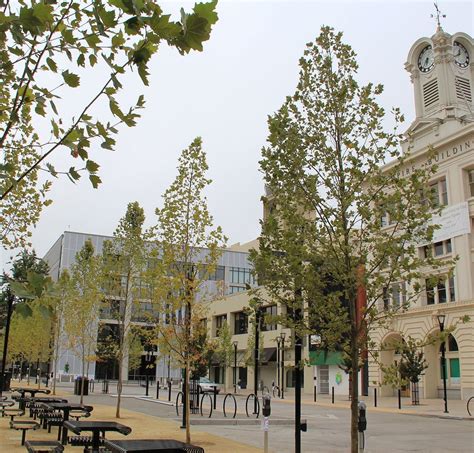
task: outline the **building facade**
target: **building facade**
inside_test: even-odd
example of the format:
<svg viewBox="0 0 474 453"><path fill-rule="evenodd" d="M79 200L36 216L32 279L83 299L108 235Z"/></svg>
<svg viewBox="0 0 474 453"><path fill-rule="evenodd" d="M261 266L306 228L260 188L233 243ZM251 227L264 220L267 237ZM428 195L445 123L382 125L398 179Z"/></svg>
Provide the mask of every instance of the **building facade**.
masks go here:
<svg viewBox="0 0 474 453"><path fill-rule="evenodd" d="M248 261L248 247L244 244L237 244L222 251L216 270L210 280L203 282L203 290L210 296L215 295L232 294L244 291L247 283L251 283L251 267ZM91 241L97 255L102 253L104 241L113 239L108 236L65 231L57 240L45 255L43 259L49 264L51 278L56 281L65 269L69 270L75 261L76 254L81 250L87 240ZM147 352L143 351L141 365L136 369L129 369L127 359L124 362L123 376L127 376L130 381L146 374L151 374L159 378L177 378L181 376L181 371L174 368L167 358L159 356L155 366L150 369L150 364L145 362ZM58 369L60 375L76 376L81 374L81 361L72 351L63 347L59 354ZM106 377L110 379L117 378L118 372L115 362L110 363L98 362L89 364L89 377L98 379ZM148 318L144 314L153 310L152 304L145 298L131 315L132 323L145 326ZM97 331L99 336L99 324L107 324L111 326L117 323L111 316L106 304L101 310L97 325ZM104 300L120 299L120 295L115 295L104 294Z"/></svg>
<svg viewBox="0 0 474 453"><path fill-rule="evenodd" d="M437 204L444 207L441 214L432 221L441 227L434 232L433 244L420 244L419 253L421 258L428 253L440 258L458 258L452 274L448 268L438 270L439 278L435 285L428 281L420 282L425 291L411 303L408 310L394 318L390 327L372 332L372 337L381 345L410 337L422 343L441 329L436 315L445 315L444 328L454 328L446 343L446 370L448 399L466 399L474 394L474 237L473 233L474 211L474 117L473 112L474 52L473 39L465 33L447 34L440 26L433 36L419 39L410 50L405 68L409 73L413 84L416 114L416 118L407 131L402 150L411 156L403 172L407 176L416 168L437 165L436 173L430 183L430 190ZM443 393L442 367L440 359L440 342L424 346L424 353L428 366L420 381L420 398L441 398ZM394 395L395 390L386 385L382 385L383 375L378 364L371 362L369 381L381 389L381 395ZM381 362L386 366L399 359L396 349L381 350ZM470 321L462 323L462 317L470 316ZM389 228L390 219L383 219ZM398 298L403 297L402 292L396 292Z"/></svg>

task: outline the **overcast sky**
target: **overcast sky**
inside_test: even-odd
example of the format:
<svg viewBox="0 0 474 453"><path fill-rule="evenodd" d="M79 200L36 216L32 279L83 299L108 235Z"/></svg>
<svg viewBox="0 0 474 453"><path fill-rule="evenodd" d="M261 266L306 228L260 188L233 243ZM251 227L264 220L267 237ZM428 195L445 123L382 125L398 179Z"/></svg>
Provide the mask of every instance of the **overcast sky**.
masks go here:
<svg viewBox="0 0 474 453"><path fill-rule="evenodd" d="M251 1L220 0L218 7L219 19L203 52L182 57L174 50L163 46L151 66L150 87L142 88L135 75L129 79L132 94L144 93L147 103L138 127L121 130L115 152L98 149L93 151L94 159L101 165L100 176L103 182L98 190L92 189L85 178L75 185L66 180L56 180L51 195L55 203L44 210L40 221L33 233L33 244L38 254L42 257L64 230L110 235L129 202L137 200L145 209L148 225L154 222L154 209L161 204L161 195L173 180L179 154L197 135L202 136L213 182L207 193L209 206L216 223L222 226L231 243L251 241L258 235L263 185L258 163L267 134L267 116L278 109L286 96L293 93L298 78L298 61L307 42L314 40L323 24L344 32L344 39L357 51L360 68L358 78L363 83L370 81L384 84L385 91L380 100L388 112L392 106L400 106L407 118L407 128L414 115L412 86L404 66L409 49L418 38L435 33L435 21L429 15L435 11L431 1L286 1ZM440 1L440 8L447 16L442 23L448 34L463 31L473 35L473 2ZM162 4L164 10L176 14L183 4L188 10L193 4L176 1ZM3 262L12 252L3 252Z"/></svg>

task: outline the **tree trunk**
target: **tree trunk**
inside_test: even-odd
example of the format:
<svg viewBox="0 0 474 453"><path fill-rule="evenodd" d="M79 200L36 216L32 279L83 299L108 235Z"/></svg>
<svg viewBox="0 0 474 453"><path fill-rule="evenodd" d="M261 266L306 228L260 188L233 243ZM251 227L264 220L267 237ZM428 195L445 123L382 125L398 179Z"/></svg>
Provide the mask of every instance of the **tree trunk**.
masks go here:
<svg viewBox="0 0 474 453"><path fill-rule="evenodd" d="M186 443L191 443L190 420L190 395L189 390L190 392L189 381L189 361L186 361L185 370L185 391L186 399L185 397L186 411L185 425L186 427Z"/></svg>
<svg viewBox="0 0 474 453"><path fill-rule="evenodd" d="M80 404L83 404L84 396L84 383L85 365L85 356L84 347L82 350L82 378L80 392Z"/></svg>
<svg viewBox="0 0 474 453"><path fill-rule="evenodd" d="M123 356L122 354L119 354L118 361L118 371L117 392L117 399L116 412L115 416L116 418L120 418L121 397L123 384L122 385L123 376L122 372Z"/></svg>
<svg viewBox="0 0 474 453"><path fill-rule="evenodd" d="M355 305L354 308L351 312L351 345L350 349L351 363L351 371L350 369L352 383L351 394L351 453L358 453L358 387L359 383L358 374L358 365L359 361L358 346L358 332L356 314ZM356 303L355 299L353 299L351 305Z"/></svg>

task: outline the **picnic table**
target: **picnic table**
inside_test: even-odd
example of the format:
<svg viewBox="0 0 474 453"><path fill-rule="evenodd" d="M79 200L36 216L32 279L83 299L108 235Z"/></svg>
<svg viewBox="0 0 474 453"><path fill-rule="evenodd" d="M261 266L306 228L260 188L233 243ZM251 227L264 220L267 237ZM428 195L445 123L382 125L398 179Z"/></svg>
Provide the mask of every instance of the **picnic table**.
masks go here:
<svg viewBox="0 0 474 453"><path fill-rule="evenodd" d="M43 403L47 408L55 410L60 410L63 414L63 423L61 441L62 445L67 445L67 434L68 430L65 424L69 419L70 411L75 410L85 410L91 412L94 407L75 403L63 402L53 402L51 403Z"/></svg>
<svg viewBox="0 0 474 453"><path fill-rule="evenodd" d="M95 420L93 421L68 421L64 422L64 427L70 430L76 434L80 434L84 431L92 433L92 436L90 446L92 449L92 453L98 453L99 451L101 441L100 434L105 438L105 432L118 432L124 435L128 435L132 431L130 427L115 422Z"/></svg>
<svg viewBox="0 0 474 453"><path fill-rule="evenodd" d="M190 453L205 453L203 448L196 446L184 443L180 441L169 439L146 439L142 440L137 439L137 440L104 440L104 446L113 453L136 453L140 452L147 453L181 453L185 452Z"/></svg>
<svg viewBox="0 0 474 453"><path fill-rule="evenodd" d="M21 397L23 398L25 397L25 393L30 393L30 396L33 397L38 393L50 394L52 392L48 389L42 389L23 387L16 387L9 390L20 393Z"/></svg>

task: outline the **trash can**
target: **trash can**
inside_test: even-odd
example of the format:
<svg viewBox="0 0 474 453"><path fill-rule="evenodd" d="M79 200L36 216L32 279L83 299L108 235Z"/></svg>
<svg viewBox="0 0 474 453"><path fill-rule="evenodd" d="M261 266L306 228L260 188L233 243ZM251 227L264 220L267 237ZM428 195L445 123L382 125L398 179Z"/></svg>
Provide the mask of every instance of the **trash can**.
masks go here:
<svg viewBox="0 0 474 453"><path fill-rule="evenodd" d="M10 385L11 381L12 373L6 371L4 375L3 382L2 391L9 391L10 389Z"/></svg>
<svg viewBox="0 0 474 453"><path fill-rule="evenodd" d="M75 381L74 390L74 395L79 395L81 394L82 382L84 379L84 387L83 394L84 396L88 395L89 391L89 381L87 377L77 377Z"/></svg>

